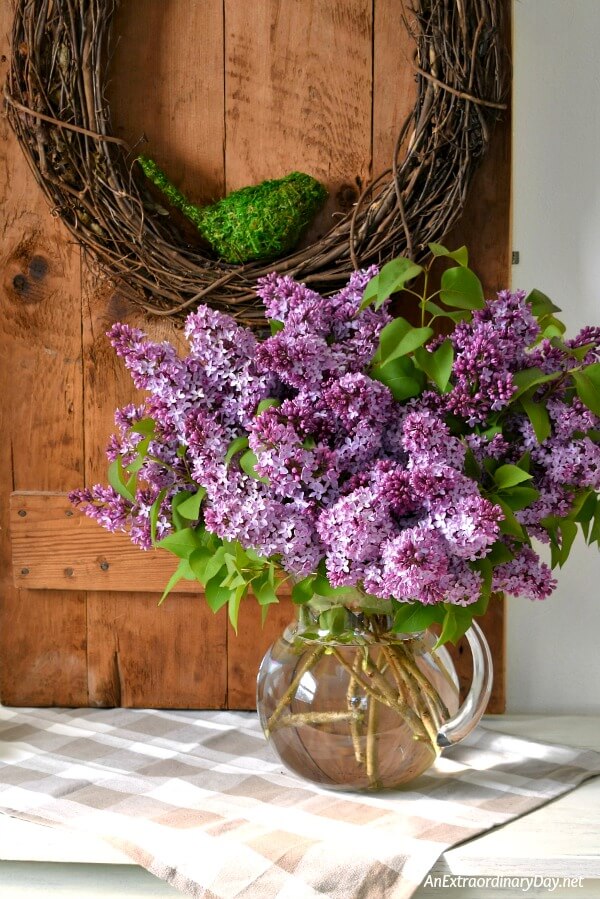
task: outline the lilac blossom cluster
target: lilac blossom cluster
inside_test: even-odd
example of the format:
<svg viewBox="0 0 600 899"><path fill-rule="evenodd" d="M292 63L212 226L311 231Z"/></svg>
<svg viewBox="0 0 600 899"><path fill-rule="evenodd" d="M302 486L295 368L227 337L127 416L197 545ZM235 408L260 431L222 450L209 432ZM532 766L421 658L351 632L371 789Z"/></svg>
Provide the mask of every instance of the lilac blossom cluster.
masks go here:
<svg viewBox="0 0 600 899"><path fill-rule="evenodd" d="M483 581L481 563L499 543L508 549L508 560L494 567L492 588L535 599L547 597L555 586L550 571L526 541L516 541L501 528L505 512L490 496L488 465L516 464L527 453L531 466L528 483L538 497L515 515L530 535L547 539L544 520L567 515L578 490L600 487L600 446L589 435L600 422L560 380L538 388L551 422L551 434L540 443L523 408L511 405L517 373L535 367L546 373L567 372L578 363L569 352L539 338L540 327L522 293L504 291L455 328L451 338L455 358L448 388L442 393L431 382L421 395L406 402L395 401L389 388L371 376L370 367L383 328L391 321L386 305L359 310L364 289L376 269L353 273L346 288L328 299L287 277L271 275L259 281L258 290L270 319L279 324L272 336L261 341L227 316L203 306L189 317L185 329L190 354L181 359L171 345L152 343L139 330L117 323L108 334L138 387L150 393L142 407L127 407L117 413L118 432L111 440L108 458L129 465L145 435L135 424L150 418L155 423L138 477L143 486L130 498L100 485L73 494L74 501L109 530L128 530L133 541L146 548L152 544L151 508L160 503L154 526L158 538L172 530L172 497L204 487L202 518L208 531L271 559L296 578L306 576L323 564L332 587L354 587L383 600L470 605L480 597ZM600 329L587 329L566 347L589 347L584 362L597 361L600 351ZM251 453L251 469L239 463L244 452ZM467 454L478 473L467 467ZM227 453L239 441L240 451Z"/></svg>

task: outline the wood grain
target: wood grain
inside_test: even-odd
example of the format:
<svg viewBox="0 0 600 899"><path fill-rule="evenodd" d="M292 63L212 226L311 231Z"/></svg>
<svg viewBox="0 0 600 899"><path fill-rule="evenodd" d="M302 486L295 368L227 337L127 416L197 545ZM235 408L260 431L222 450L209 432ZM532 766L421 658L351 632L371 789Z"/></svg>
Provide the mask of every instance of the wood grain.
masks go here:
<svg viewBox="0 0 600 899"><path fill-rule="evenodd" d="M10 520L14 586L31 590L58 590L137 592L149 595L162 593L177 564L176 558L165 551L153 550L145 552L134 546L125 534L111 534L79 512L74 510L65 493L37 492L15 492L10 497L11 513ZM198 585L183 580L177 592L198 593ZM57 594L55 604L60 600Z"/></svg>
<svg viewBox="0 0 600 899"><path fill-rule="evenodd" d="M44 591L16 591L11 582L7 494L16 486L61 489L82 484L81 434L82 430L80 321L79 316L79 250L68 241L59 223L53 219L3 116L0 120L0 241L0 380L2 395L0 458L0 526L1 589L0 606L0 695L5 704L49 705L59 701L67 705L87 704L85 604L82 594L70 593L58 606L53 595ZM0 81L5 81L12 14L10 2L0 5Z"/></svg>
<svg viewBox="0 0 600 899"><path fill-rule="evenodd" d="M161 551L141 555L123 536L113 550L111 542L119 537L105 533L92 521L93 530L86 531L83 519L77 516L81 532L87 535L85 546L80 546L77 563L66 567L86 585L87 603L89 703L96 706L173 707L181 708L224 707L226 700L227 678L227 636L225 615L216 616L199 598L198 586L185 582L185 591L196 595L192 597L175 594L160 609L156 608L158 598L177 562ZM114 409L139 398L121 361L117 359L105 335L108 328L117 319L144 328L153 339L181 344L183 339L170 322L147 321L105 283L98 283L86 265L82 280L82 307L85 411L86 483L106 480L106 458L103 451L114 426ZM64 579L64 565L57 570ZM58 519L64 527L64 515Z"/></svg>
<svg viewBox="0 0 600 899"><path fill-rule="evenodd" d="M372 114L373 172L374 178L391 168L397 139L401 125L413 109L416 97L416 80L412 63L415 50L415 45L407 30L403 16L408 13L408 5L396 0L378 0L374 4L374 53Z"/></svg>
<svg viewBox="0 0 600 899"><path fill-rule="evenodd" d="M223 707L226 697L226 616L215 616L199 597L198 586L184 582L184 591L196 596L173 595L158 611L156 603L177 561L162 551L133 555L123 540L112 550L95 528L96 552L82 554L73 575L86 581L88 612L88 656L90 703L95 705ZM140 3L121 4L112 33L120 37L113 64L115 90L110 99L117 131L134 144L144 133L150 142L140 150L152 156L191 199L201 202L222 195L224 184L223 155L223 13L221 0L185 4L172 0L144 0L143 11ZM82 312L85 414L85 482L106 481L105 446L114 427L114 409L141 399L123 365L111 348L105 332L117 320L142 328L153 340L169 340L183 350L184 338L170 321L146 318L103 281L99 281L85 261L82 276ZM99 545L107 546L99 564Z"/></svg>
<svg viewBox="0 0 600 899"><path fill-rule="evenodd" d="M153 157L183 192L194 202L211 202L224 195L224 84L223 61L223 0L203 0L183 3L179 0L139 0L120 4L115 17L112 34L115 44L109 99L115 135L123 137L139 152Z"/></svg>
<svg viewBox="0 0 600 899"><path fill-rule="evenodd" d="M316 0L264 0L260 3L241 3L237 0L225 0L226 191L299 170L312 175L326 184L330 197L308 236L316 239L332 226L335 212L348 211L371 174L371 162L372 0L331 0L325 4Z"/></svg>
<svg viewBox="0 0 600 899"><path fill-rule="evenodd" d="M335 0L326 4L310 0L266 0L258 5L225 0L226 187L227 191L295 170L305 171L323 181L330 193L329 200L309 236L319 237L331 225L333 213L349 209L371 174L372 38L372 5L370 0ZM293 617L293 610L284 605L271 610L265 627L261 627L259 611L250 602L242 607L238 638L230 634L228 645L228 691L230 708L254 708L254 676L265 650Z"/></svg>

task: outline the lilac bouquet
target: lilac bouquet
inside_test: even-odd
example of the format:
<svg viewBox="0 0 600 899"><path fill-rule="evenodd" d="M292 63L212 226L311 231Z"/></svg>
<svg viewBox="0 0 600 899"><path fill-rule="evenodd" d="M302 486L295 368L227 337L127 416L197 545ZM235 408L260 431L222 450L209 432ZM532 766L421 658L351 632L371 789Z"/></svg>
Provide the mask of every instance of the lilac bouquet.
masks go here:
<svg viewBox="0 0 600 899"><path fill-rule="evenodd" d="M440 291L428 294L429 269L403 259L353 274L344 290L327 298L286 276L270 275L257 283L272 332L261 339L226 315L203 306L189 316L185 328L190 354L181 359L169 343L151 343L140 330L118 323L109 332L115 350L148 397L141 406L127 406L116 413L117 432L109 443L109 485L73 492L72 500L110 531L124 530L145 550L157 545L181 560L165 594L183 577L198 580L213 611L226 604L235 625L241 600L251 590L262 607L277 601L277 591L289 579L296 604L316 604L321 629L339 632L344 613L391 616L397 632L417 632L435 622L441 626L440 643L460 638L476 615L484 614L491 595L500 591L534 600L548 597L556 585L549 566L541 561L532 540L550 544L552 567L563 565L579 527L589 543L600 540L600 328L589 327L567 340L555 306L543 294L503 291L487 302L463 248L453 252L432 243L433 260L445 265ZM389 314L389 297L401 291L413 299L420 326ZM421 293L413 287L417 275L425 285ZM450 334L436 337L434 323Z"/></svg>

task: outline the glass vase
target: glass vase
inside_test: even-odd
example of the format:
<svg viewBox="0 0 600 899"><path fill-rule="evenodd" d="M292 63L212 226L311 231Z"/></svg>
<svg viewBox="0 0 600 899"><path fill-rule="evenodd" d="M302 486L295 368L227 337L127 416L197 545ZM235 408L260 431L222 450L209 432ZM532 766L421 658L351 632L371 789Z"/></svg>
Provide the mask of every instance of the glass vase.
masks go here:
<svg viewBox="0 0 600 899"><path fill-rule="evenodd" d="M414 634L393 634L390 621L385 615L353 616L353 625L337 637L318 631L318 619L305 616L303 621L290 625L264 656L258 675L257 706L265 736L285 767L313 783L340 790L375 790L395 788L418 777L434 763L442 749L464 738L477 724L487 705L492 685L492 664L489 648L481 629L474 623L466 635L473 655L472 685L464 702L460 705L458 676L446 648L433 649L438 638L430 631Z"/></svg>

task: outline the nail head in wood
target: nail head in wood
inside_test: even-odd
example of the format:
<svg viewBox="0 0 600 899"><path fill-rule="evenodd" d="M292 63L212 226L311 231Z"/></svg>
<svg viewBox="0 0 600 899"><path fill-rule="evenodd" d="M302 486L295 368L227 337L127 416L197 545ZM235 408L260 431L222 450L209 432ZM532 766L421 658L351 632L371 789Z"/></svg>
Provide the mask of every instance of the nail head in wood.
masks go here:
<svg viewBox="0 0 600 899"><path fill-rule="evenodd" d="M22 568L20 573L21 573L22 576L27 576L29 573L29 568Z"/></svg>
<svg viewBox="0 0 600 899"><path fill-rule="evenodd" d="M74 574L74 569L70 567L69 567L65 569L65 575L68 577L72 577Z"/></svg>
<svg viewBox="0 0 600 899"><path fill-rule="evenodd" d="M101 570L106 571L110 568L109 563L106 561L102 561L100 564L100 566Z"/></svg>
<svg viewBox="0 0 600 899"><path fill-rule="evenodd" d="M27 511L23 509L21 509L18 511L18 515L21 517L26 517L27 513Z"/></svg>

